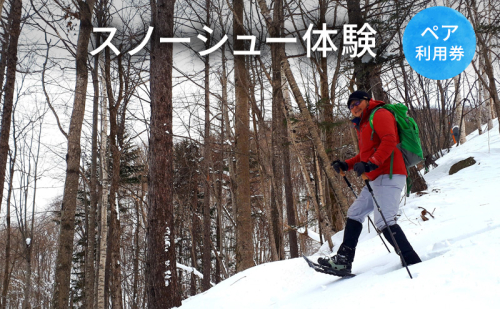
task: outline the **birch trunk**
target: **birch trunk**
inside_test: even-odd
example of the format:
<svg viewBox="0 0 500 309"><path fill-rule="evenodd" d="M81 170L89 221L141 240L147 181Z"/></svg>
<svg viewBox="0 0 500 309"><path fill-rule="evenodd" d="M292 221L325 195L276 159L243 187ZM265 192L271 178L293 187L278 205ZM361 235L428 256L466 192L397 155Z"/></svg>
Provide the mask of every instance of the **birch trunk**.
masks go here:
<svg viewBox="0 0 500 309"><path fill-rule="evenodd" d="M105 298L105 277L106 269L108 229L107 214L109 195L108 161L107 148L108 143L107 138L107 128L108 124L106 103L107 99L107 95L106 91L102 91L103 98L101 104L101 139L100 154L101 174L102 190L100 216L100 234L99 259L97 289L97 309L105 309L107 302ZM102 90L106 89L104 78L101 78Z"/></svg>

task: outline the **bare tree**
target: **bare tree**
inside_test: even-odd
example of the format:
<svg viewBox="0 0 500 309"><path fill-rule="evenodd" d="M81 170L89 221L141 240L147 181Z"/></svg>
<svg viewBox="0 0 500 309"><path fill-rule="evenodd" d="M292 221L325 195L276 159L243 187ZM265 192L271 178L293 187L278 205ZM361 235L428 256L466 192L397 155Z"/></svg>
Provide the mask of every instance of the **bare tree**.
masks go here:
<svg viewBox="0 0 500 309"><path fill-rule="evenodd" d="M6 244L5 251L4 270L2 286L2 292L0 301L0 308L5 309L7 304L7 294L9 286L10 280L10 268L11 261L10 259L11 253L11 200L14 176L14 170L17 153L17 148L14 142L14 151L10 155L10 170L9 177L10 175L6 204L7 204L6 215Z"/></svg>
<svg viewBox="0 0 500 309"><path fill-rule="evenodd" d="M90 206L88 210L88 222L87 245L85 264L85 301L84 305L88 308L94 308L96 298L95 289L95 283L96 275L99 271L99 267L96 267L96 253L100 252L96 248L96 229L98 200L97 183L97 158L98 154L97 149L99 103L100 92L99 85L99 55L95 55L94 60L94 64L92 74L92 79L94 94L93 100L92 121L91 151L90 192ZM100 36L98 32L96 35L96 45L100 45Z"/></svg>
<svg viewBox="0 0 500 309"><path fill-rule="evenodd" d="M486 89L488 89L490 96L493 101L493 105L497 114L500 115L500 98L499 98L496 84L494 74L494 69L491 61L489 55L489 47L488 43L487 38L488 33L481 31L481 22L479 19L477 12L477 6L476 1L472 0L467 1L467 9L470 17L473 18L473 26L474 26L479 45L481 46L481 50L484 61L484 72L488 78L487 82L483 80L482 81ZM473 10L475 14L472 13L472 9Z"/></svg>
<svg viewBox="0 0 500 309"><path fill-rule="evenodd" d="M149 203L147 235L146 276L147 284L148 308L170 308L181 305L180 295L177 280L174 230L173 195L173 165L172 98L172 80L173 48L171 44L160 44L160 37L174 37L174 7L175 1L158 0L152 2L152 23L154 27L154 33L151 46L150 86L151 90L151 114L149 148Z"/></svg>
<svg viewBox="0 0 500 309"><path fill-rule="evenodd" d="M12 110L14 99L14 94L15 88L18 47L18 41L20 33L20 28L22 8L22 0L15 0L12 3L8 21L9 25L8 34L9 39L8 43L7 54L3 53L2 56L2 61L6 57L6 64L7 68L6 77L6 83L4 87L4 101L2 115L0 134L0 205L3 198L3 191L5 179L5 175L9 149L9 141L11 125ZM3 83L3 69L1 73Z"/></svg>
<svg viewBox="0 0 500 309"><path fill-rule="evenodd" d="M281 50L284 47L280 44L274 44L271 46L272 76L272 120L272 149L271 158L273 173L273 184L271 187L271 209L272 227L279 260L285 259L284 252L283 217L283 167L284 119L281 107L283 103L283 93L281 87L282 80L281 77ZM272 32L274 37L278 37L282 36L283 28L281 27L283 22L283 2L279 0L275 2L273 14Z"/></svg>
<svg viewBox="0 0 500 309"><path fill-rule="evenodd" d="M211 182L211 157L210 124L210 81L209 77L210 71L210 58L209 54L205 56L204 80L205 106L204 133L204 153L203 157L204 161L204 174L205 172L203 207L203 253L202 257L203 263L203 271L202 290L205 291L210 288L211 262L211 254L210 245L211 241L210 236L211 223L210 212ZM210 10L211 2L210 0L206 0L206 19L205 24L210 26ZM207 39L206 44L207 50L210 45L210 39Z"/></svg>
<svg viewBox="0 0 500 309"><path fill-rule="evenodd" d="M105 296L105 279L107 254L108 224L107 216L109 195L108 158L107 150L108 142L107 130L108 122L106 103L107 97L107 92L103 90L103 96L101 108L102 115L101 118L101 143L100 152L101 158L100 162L101 166L101 173L102 191L100 207L100 223L99 248L98 253L99 259L97 281L97 309L105 309L107 302ZM106 89L105 83L105 79L101 76L102 90Z"/></svg>
<svg viewBox="0 0 500 309"><path fill-rule="evenodd" d="M110 145L112 164L112 172L109 198L110 212L110 224L109 235L112 240L110 244L111 262L111 296L113 309L121 309L123 306L122 302L121 275L120 241L121 233L120 222L118 216L117 194L120 181L120 163L121 153L118 147L117 135L119 130L118 117L118 111L123 99L123 73L122 58L118 57L119 82L120 86L118 92L118 98L114 98L113 90L111 86L111 62L109 49L106 49L105 53L104 70L104 74L110 117Z"/></svg>
<svg viewBox="0 0 500 309"><path fill-rule="evenodd" d="M58 309L68 308L69 300L69 295L71 264L71 260L73 248L73 244L75 220L76 202L78 187L81 148L80 143L80 139L85 107L88 78L87 58L88 54L88 48L92 26L91 21L95 0L79 1L80 23L80 27L76 53L76 71L77 79L75 87L75 94L71 119L68 135L67 162L66 175L62 205L61 206L61 223L56 266L53 297L53 308Z"/></svg>
<svg viewBox="0 0 500 309"><path fill-rule="evenodd" d="M250 196L249 140L249 126L248 97L247 93L248 85L248 79L244 55L234 55L235 101L236 106L235 117L236 174L236 243L236 271L240 272L255 265L252 258L254 253L252 241L252 233L253 229L252 224ZM234 50L244 50L244 44L243 40L237 40L237 35L243 35L245 32L243 25L244 0L233 0L233 7L234 12L233 23L233 42Z"/></svg>
<svg viewBox="0 0 500 309"><path fill-rule="evenodd" d="M460 130L460 144L462 144L466 142L465 121L462 110L463 108L463 104L461 95L460 90L461 92L460 85L460 74L453 78L453 80L455 88L455 99L456 111L455 118L459 124Z"/></svg>

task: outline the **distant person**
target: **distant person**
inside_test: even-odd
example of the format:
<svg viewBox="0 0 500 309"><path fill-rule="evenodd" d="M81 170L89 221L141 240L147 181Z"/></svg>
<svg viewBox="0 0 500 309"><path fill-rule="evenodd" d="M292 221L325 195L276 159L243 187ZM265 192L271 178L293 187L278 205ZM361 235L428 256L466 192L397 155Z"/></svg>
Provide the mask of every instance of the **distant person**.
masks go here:
<svg viewBox="0 0 500 309"><path fill-rule="evenodd" d="M453 138L454 142L454 144L457 144L458 140L459 142L460 136L460 131L459 127L455 125L452 129Z"/></svg>
<svg viewBox="0 0 500 309"><path fill-rule="evenodd" d="M352 158L345 161L336 160L331 163L336 172L354 170L358 176L365 174L369 178L375 197L401 251L407 265L418 264L421 260L410 244L400 226L396 223L401 194L406 182L407 172L402 153L396 146L400 142L395 117L391 112L385 109L377 110L373 118L374 133L372 137L372 131L369 121L370 114L377 107L386 103L371 99L368 93L361 91L355 91L349 97L347 104L354 118L352 121L355 125L358 137L359 154ZM362 224L367 216L375 209L374 201L366 186L348 210L343 242L339 248L336 255L330 258L319 258L318 263L332 268L341 274L350 274L357 244L362 228ZM375 210L375 226L383 232L384 236L394 248L393 243L388 230L379 212Z"/></svg>

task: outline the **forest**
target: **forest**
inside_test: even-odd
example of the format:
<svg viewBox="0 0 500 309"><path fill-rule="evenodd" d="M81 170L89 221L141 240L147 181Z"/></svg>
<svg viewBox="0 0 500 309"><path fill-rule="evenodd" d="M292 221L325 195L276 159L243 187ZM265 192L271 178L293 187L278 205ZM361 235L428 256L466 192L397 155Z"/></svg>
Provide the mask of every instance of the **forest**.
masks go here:
<svg viewBox="0 0 500 309"><path fill-rule="evenodd" d="M418 125L425 160L410 169L411 192L426 190L424 175L450 148L466 143L466 135L477 129L480 134L497 134L492 122L500 113L500 101L496 84L500 70L500 0L433 0L249 0L0 0L0 101L0 308L114 308L171 308L181 306L183 300L203 292L235 274L264 263L300 257L317 249L326 242L332 250L332 235L344 228L347 210L354 199L351 190L329 164L336 159L347 160L360 152L347 101L349 94L359 89L386 103L404 103ZM421 76L410 66L403 51L403 37L406 25L418 12L433 6L447 6L461 13L472 24L476 37L476 52L468 68L453 78L438 81ZM371 37L370 51L361 56L361 45L346 46L348 25ZM346 176L356 191L363 187L363 180L349 171Z"/></svg>

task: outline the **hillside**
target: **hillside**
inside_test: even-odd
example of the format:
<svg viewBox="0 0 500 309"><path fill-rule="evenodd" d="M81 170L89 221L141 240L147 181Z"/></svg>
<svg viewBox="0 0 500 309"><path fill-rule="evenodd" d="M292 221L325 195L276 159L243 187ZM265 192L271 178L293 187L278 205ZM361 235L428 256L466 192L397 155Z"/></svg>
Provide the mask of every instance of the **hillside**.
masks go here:
<svg viewBox="0 0 500 309"><path fill-rule="evenodd" d="M410 279L395 253L389 253L374 232L368 233L365 222L353 265L353 271L357 276L351 279L343 279L318 273L309 268L302 258L264 264L237 274L204 293L183 301L182 309L201 308L394 308L436 308L449 307L500 308L500 298L500 205L497 194L500 190L500 139L497 120L494 128L488 133L479 136L476 131L469 135L467 143L451 149L449 153L436 162L440 165L424 176L429 186L425 194L421 196L411 195L402 207L399 222L423 262L409 267L414 279ZM477 163L452 175L448 174L450 168L455 162L473 156ZM419 206L434 214L428 221L421 220ZM334 235L335 251L343 238L341 232ZM315 261L321 255L317 253L310 258Z"/></svg>

